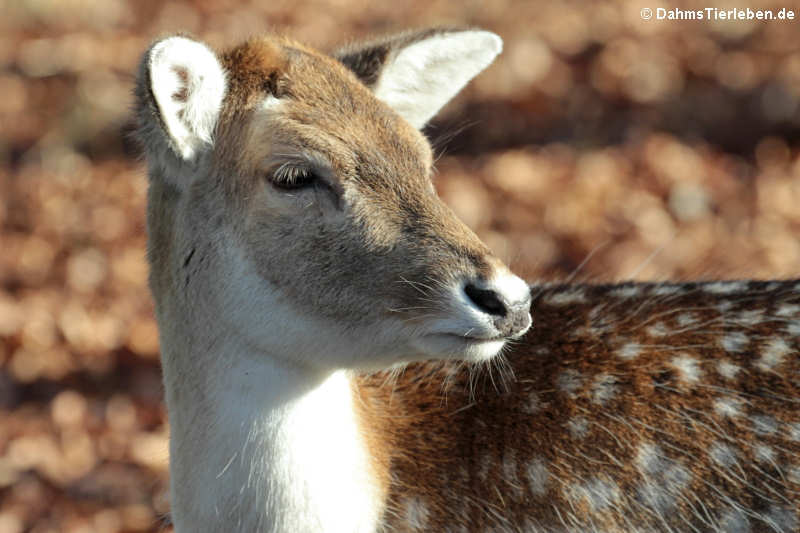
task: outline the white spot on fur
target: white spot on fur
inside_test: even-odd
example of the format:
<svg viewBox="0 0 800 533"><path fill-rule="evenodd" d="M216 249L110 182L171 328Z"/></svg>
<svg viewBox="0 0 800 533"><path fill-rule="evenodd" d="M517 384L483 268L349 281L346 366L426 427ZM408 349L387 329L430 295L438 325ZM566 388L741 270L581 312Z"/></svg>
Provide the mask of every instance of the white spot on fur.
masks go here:
<svg viewBox="0 0 800 533"><path fill-rule="evenodd" d="M668 335L671 331L661 322L657 322L646 329L647 334L654 337L662 337Z"/></svg>
<svg viewBox="0 0 800 533"><path fill-rule="evenodd" d="M425 532L429 516L429 512L424 502L417 498L410 498L406 500L405 509L405 523L411 528Z"/></svg>
<svg viewBox="0 0 800 533"><path fill-rule="evenodd" d="M762 515L762 519L773 531L782 532L790 532L797 531L798 523L795 511L778 504L771 504L768 513Z"/></svg>
<svg viewBox="0 0 800 533"><path fill-rule="evenodd" d="M800 442L800 422L794 422L788 424L788 433L789 439L795 442Z"/></svg>
<svg viewBox="0 0 800 533"><path fill-rule="evenodd" d="M800 484L800 466L793 466L789 469L788 476L789 481L795 484Z"/></svg>
<svg viewBox="0 0 800 533"><path fill-rule="evenodd" d="M792 304L781 304L775 313L776 316L781 317L789 317L794 316L800 314L800 305Z"/></svg>
<svg viewBox="0 0 800 533"><path fill-rule="evenodd" d="M649 442L645 442L639 446L635 460L638 469L645 474L650 475L660 473L665 468L665 464L663 453L660 447Z"/></svg>
<svg viewBox="0 0 800 533"><path fill-rule="evenodd" d="M522 490L517 473L517 460L516 455L513 449L508 449L504 455L502 467L503 478L509 486L510 485L517 499L523 498Z"/></svg>
<svg viewBox="0 0 800 533"><path fill-rule="evenodd" d="M636 488L637 497L647 506L660 512L667 511L675 506L677 496L684 490L691 480L691 472L677 461L671 459L664 455L660 447L651 443L645 443L639 446L635 460L635 464L644 477L644 481Z"/></svg>
<svg viewBox="0 0 800 533"><path fill-rule="evenodd" d="M559 390L573 399L576 395L577 391L581 388L583 379L577 371L570 369L564 371L558 376L556 385Z"/></svg>
<svg viewBox="0 0 800 533"><path fill-rule="evenodd" d="M642 352L642 347L639 343L631 342L623 345L618 349L616 351L616 355L620 358L624 360L631 360L638 356Z"/></svg>
<svg viewBox="0 0 800 533"><path fill-rule="evenodd" d="M577 288L575 289L565 290L548 295L543 301L549 305L556 306L560 306L579 303L583 303L587 301L586 295L583 289Z"/></svg>
<svg viewBox="0 0 800 533"><path fill-rule="evenodd" d="M641 287L637 285L632 285L630 286L624 286L610 291L610 295L620 298L625 299L635 297L639 295L641 291Z"/></svg>
<svg viewBox="0 0 800 533"><path fill-rule="evenodd" d="M724 418L735 418L741 415L741 411L742 401L735 398L729 397L722 397L724 398L719 398L714 401L713 406L714 412L718 415Z"/></svg>
<svg viewBox="0 0 800 533"><path fill-rule="evenodd" d="M547 492L548 489L549 473L545 460L539 457L534 457L528 465L527 472L528 481L531 492L534 496L544 496Z"/></svg>
<svg viewBox="0 0 800 533"><path fill-rule="evenodd" d="M768 415L756 415L751 417L752 426L755 433L762 436L774 434L778 428L778 423L776 419Z"/></svg>
<svg viewBox="0 0 800 533"><path fill-rule="evenodd" d="M727 444L717 441L712 444L708 453L713 462L724 468L730 468L737 463L737 452L733 447Z"/></svg>
<svg viewBox="0 0 800 533"><path fill-rule="evenodd" d="M774 463L776 454L775 450L771 447L764 444L759 443L754 446L753 451L754 456L757 461L764 463Z"/></svg>
<svg viewBox="0 0 800 533"><path fill-rule="evenodd" d="M527 401L525 401L522 408L525 413L530 414L534 414L540 411L541 407L541 401L538 394L535 392L530 392L528 395Z"/></svg>
<svg viewBox="0 0 800 533"><path fill-rule="evenodd" d="M581 439L585 437L588 432L589 426L588 419L581 416L577 416L570 419L566 424L566 426L570 434L573 439Z"/></svg>
<svg viewBox="0 0 800 533"><path fill-rule="evenodd" d="M772 338L764 347L761 352L761 357L756 363L757 368L765 372L770 371L782 363L785 357L791 350L787 342L781 338Z"/></svg>
<svg viewBox="0 0 800 533"><path fill-rule="evenodd" d="M615 397L618 391L617 382L616 378L609 374L601 373L595 377L592 386L591 394L592 402L599 405L604 405Z"/></svg>
<svg viewBox="0 0 800 533"><path fill-rule="evenodd" d="M704 284L702 287L705 292L716 294L729 294L746 290L748 285L746 282L736 281L732 282L724 281L715 282Z"/></svg>
<svg viewBox="0 0 800 533"><path fill-rule="evenodd" d="M698 367L698 361L694 358L684 354L672 358L671 364L678 372L680 376L680 379L689 383L695 383L699 381L703 374L702 370Z"/></svg>
<svg viewBox="0 0 800 533"><path fill-rule="evenodd" d="M718 531L726 533L750 533L751 529L748 517L739 509L727 509L720 518L720 527Z"/></svg>
<svg viewBox="0 0 800 533"><path fill-rule="evenodd" d="M800 337L800 321L793 321L786 326L785 331L789 336L794 337Z"/></svg>
<svg viewBox="0 0 800 533"><path fill-rule="evenodd" d="M722 301L717 304L713 307L721 314L725 314L733 307L733 303L729 301Z"/></svg>
<svg viewBox="0 0 800 533"><path fill-rule="evenodd" d="M754 310L749 310L743 311L736 316L733 321L746 326L753 326L759 324L764 321L764 311L760 309L756 309Z"/></svg>
<svg viewBox="0 0 800 533"><path fill-rule="evenodd" d="M723 359L718 362L716 366L718 373L722 376L727 379L733 379L738 373L741 369L741 367L727 360Z"/></svg>
<svg viewBox="0 0 800 533"><path fill-rule="evenodd" d="M725 351L732 353L741 352L749 342L749 338L743 333L738 331L725 334L720 338L720 344Z"/></svg>
<svg viewBox="0 0 800 533"><path fill-rule="evenodd" d="M652 289L651 293L656 296L666 296L679 294L685 291L680 285L660 284Z"/></svg>
<svg viewBox="0 0 800 533"><path fill-rule="evenodd" d="M697 317L691 313L681 313L676 319L678 326L684 327L696 324L699 321Z"/></svg>
<svg viewBox="0 0 800 533"><path fill-rule="evenodd" d="M572 486L570 492L571 499L576 501L585 500L594 511L602 511L614 506L619 499L620 495L619 487L614 481L606 479L594 479L581 484Z"/></svg>

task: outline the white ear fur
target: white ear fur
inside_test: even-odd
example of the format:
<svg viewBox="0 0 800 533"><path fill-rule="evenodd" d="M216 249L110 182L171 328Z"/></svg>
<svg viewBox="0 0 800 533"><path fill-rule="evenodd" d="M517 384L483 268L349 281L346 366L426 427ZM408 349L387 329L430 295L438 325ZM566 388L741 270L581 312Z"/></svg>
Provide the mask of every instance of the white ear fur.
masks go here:
<svg viewBox="0 0 800 533"><path fill-rule="evenodd" d="M149 56L149 69L151 89L158 107L163 124L177 154L185 160L191 160L207 145L212 145L213 134L227 85L225 73L215 54L203 44L183 37L171 37L159 42L152 47Z"/></svg>
<svg viewBox="0 0 800 533"><path fill-rule="evenodd" d="M374 88L375 96L388 104L413 125L420 129L431 118L475 76L488 66L502 50L502 40L496 34L485 31L474 30L438 34L416 42L400 50L385 66Z"/></svg>

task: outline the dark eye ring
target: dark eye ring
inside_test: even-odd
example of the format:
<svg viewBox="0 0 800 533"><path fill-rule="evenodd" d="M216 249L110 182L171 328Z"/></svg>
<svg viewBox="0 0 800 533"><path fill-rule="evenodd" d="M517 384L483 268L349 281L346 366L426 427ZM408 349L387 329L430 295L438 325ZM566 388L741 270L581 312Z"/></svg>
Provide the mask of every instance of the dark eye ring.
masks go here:
<svg viewBox="0 0 800 533"><path fill-rule="evenodd" d="M311 187L321 178L311 169L297 166L282 165L274 171L270 177L270 181L274 187L281 190L290 191Z"/></svg>

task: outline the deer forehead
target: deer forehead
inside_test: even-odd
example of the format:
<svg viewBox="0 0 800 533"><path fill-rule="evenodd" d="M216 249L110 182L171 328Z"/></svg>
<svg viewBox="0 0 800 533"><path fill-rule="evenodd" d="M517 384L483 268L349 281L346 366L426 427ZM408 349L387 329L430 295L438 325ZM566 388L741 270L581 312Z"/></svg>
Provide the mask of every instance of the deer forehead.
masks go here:
<svg viewBox="0 0 800 533"><path fill-rule="evenodd" d="M358 177L358 184L379 188L387 181L411 183L427 183L432 163L432 151L425 137L384 103L378 100L351 72L335 59L291 41L272 37L267 37L248 42L224 54L222 60L229 79L229 87L223 114L223 132L239 132L219 138L222 145L229 139L228 146L223 148L242 170L256 170L268 157L303 153L320 158L330 166L339 180Z"/></svg>

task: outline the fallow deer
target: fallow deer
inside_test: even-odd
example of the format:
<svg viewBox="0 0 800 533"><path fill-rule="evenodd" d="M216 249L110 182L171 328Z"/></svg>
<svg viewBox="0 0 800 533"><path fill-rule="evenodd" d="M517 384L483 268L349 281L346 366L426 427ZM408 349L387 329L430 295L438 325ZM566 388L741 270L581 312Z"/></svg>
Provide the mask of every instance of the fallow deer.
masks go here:
<svg viewBox="0 0 800 533"><path fill-rule="evenodd" d="M157 42L144 54L137 85L138 132L149 162L148 252L161 344L170 425L172 519L177 532L370 532L797 531L800 478L800 281L529 286L511 273L437 197L431 182L432 150L419 129L502 49L501 39L487 31L436 29L396 35L326 54L279 36L259 37L220 54L198 41L178 35ZM507 369L501 383L491 386L475 369Z"/></svg>

